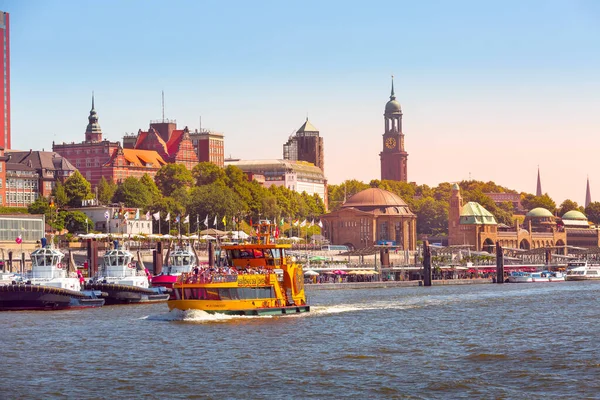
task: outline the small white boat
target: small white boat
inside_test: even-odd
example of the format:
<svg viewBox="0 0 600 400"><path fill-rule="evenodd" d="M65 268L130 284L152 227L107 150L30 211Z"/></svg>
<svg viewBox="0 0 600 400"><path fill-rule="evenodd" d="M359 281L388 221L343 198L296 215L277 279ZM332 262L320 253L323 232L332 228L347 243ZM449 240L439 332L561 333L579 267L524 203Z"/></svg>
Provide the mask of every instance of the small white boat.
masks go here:
<svg viewBox="0 0 600 400"><path fill-rule="evenodd" d="M584 261L578 261L569 263L568 262L566 274L565 280L569 281L597 280L600 280L600 265L591 265Z"/></svg>
<svg viewBox="0 0 600 400"><path fill-rule="evenodd" d="M533 282L532 273L528 272L524 272L514 271L516 272L511 272L508 277L508 282L513 283L528 283Z"/></svg>
<svg viewBox="0 0 600 400"><path fill-rule="evenodd" d="M555 282L564 281L565 277L563 273L559 272L551 271L542 271L540 272L512 272L508 278L508 282L515 283L523 283L546 282Z"/></svg>

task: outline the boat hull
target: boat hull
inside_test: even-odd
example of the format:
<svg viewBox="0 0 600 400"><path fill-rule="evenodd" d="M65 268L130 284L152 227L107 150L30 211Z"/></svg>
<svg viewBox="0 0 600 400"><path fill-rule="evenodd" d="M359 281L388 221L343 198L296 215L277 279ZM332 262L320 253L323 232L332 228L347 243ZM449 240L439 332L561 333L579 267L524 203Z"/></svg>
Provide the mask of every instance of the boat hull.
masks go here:
<svg viewBox="0 0 600 400"><path fill-rule="evenodd" d="M170 296L164 288L143 288L134 286L117 284L103 283L86 283L85 288L91 290L99 290L106 294L105 295L106 305L127 304L150 303L164 302L168 300Z"/></svg>
<svg viewBox="0 0 600 400"><path fill-rule="evenodd" d="M37 285L15 284L10 285L0 286L0 311L37 310L58 310L82 308L100 307L105 304L105 300L94 295L55 287Z"/></svg>
<svg viewBox="0 0 600 400"><path fill-rule="evenodd" d="M237 302L230 304L224 301L187 300L170 300L168 304L170 311L176 309L184 311L191 310L200 310L212 314L238 315L247 316L274 315L285 315L303 313L310 311L310 305L299 305L267 307L258 307Z"/></svg>
<svg viewBox="0 0 600 400"><path fill-rule="evenodd" d="M152 278L152 286L155 287L162 287L168 289L169 291L173 291L172 290L174 283L176 283L178 276L174 275L157 275ZM171 293L170 299L174 299L174 295Z"/></svg>

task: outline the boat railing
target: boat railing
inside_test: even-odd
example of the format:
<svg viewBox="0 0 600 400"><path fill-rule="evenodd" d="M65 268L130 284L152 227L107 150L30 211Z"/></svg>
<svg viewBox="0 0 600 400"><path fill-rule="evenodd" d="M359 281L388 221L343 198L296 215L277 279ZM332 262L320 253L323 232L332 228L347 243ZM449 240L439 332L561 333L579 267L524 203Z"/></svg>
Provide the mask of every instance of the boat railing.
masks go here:
<svg viewBox="0 0 600 400"><path fill-rule="evenodd" d="M207 274L203 273L199 274L185 273L180 275L176 283L187 283L185 284L194 283L230 283L237 282L240 275L236 274L225 274L219 273ZM240 276L246 276L245 274Z"/></svg>

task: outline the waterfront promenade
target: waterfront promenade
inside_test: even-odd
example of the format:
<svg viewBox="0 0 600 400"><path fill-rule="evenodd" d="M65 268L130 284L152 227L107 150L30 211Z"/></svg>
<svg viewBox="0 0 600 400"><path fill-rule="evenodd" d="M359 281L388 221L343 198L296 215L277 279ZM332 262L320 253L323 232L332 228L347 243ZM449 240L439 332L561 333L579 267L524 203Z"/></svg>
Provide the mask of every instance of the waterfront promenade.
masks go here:
<svg viewBox="0 0 600 400"><path fill-rule="evenodd" d="M327 283L305 284L307 291L320 290L358 289L385 288L410 287L423 286L423 280L410 280L408 281L385 281L363 282L337 283ZM436 280L431 281L433 286L454 285L487 284L493 283L493 278L476 278L474 279L458 279Z"/></svg>

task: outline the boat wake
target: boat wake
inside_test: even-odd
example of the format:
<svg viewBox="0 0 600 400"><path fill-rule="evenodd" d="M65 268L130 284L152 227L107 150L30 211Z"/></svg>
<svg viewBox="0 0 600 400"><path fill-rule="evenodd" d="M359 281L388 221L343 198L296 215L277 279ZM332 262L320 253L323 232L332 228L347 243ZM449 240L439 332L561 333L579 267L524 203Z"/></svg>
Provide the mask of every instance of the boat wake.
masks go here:
<svg viewBox="0 0 600 400"><path fill-rule="evenodd" d="M213 314L200 310L188 310L184 311L178 310L174 310L170 312L147 316L142 318L143 319L154 321L175 321L195 323L204 323L223 322L242 319L271 318L273 316L241 316L220 314L218 313Z"/></svg>

